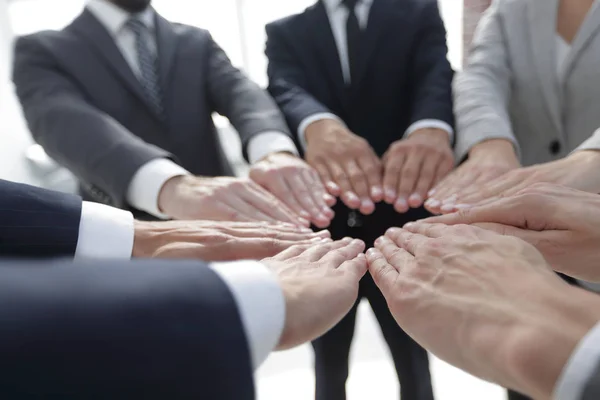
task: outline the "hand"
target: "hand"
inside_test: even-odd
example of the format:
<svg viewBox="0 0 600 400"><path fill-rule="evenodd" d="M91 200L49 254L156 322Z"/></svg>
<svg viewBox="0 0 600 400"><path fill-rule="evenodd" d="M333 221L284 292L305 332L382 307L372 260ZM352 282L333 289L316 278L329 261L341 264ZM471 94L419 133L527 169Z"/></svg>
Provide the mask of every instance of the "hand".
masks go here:
<svg viewBox="0 0 600 400"><path fill-rule="evenodd" d="M411 208L418 208L422 206L428 192L435 184L449 173L453 167L454 161L449 139L448 133L442 130L434 129L424 129L413 133L406 139L393 143L383 157L384 167L384 185L385 201L389 204L393 204L396 211L400 213L405 213Z"/></svg>
<svg viewBox="0 0 600 400"><path fill-rule="evenodd" d="M334 196L339 197L350 209L358 209L362 213L366 215L373 213L375 209L375 203L380 202L383 196L381 185L382 167L381 162L367 141L351 132L342 123L329 119L315 122L307 127L306 132L307 147L306 152L306 160L312 167L316 169L329 192Z"/></svg>
<svg viewBox="0 0 600 400"><path fill-rule="evenodd" d="M295 246L272 258L262 261L278 276L286 301L286 319L278 350L285 350L315 339L333 327L350 311L357 299L359 282L366 272L367 266L363 252L365 248L364 243L358 240L345 239L337 242L323 243L312 246Z"/></svg>
<svg viewBox="0 0 600 400"><path fill-rule="evenodd" d="M251 167L249 176L252 180L266 189L286 204L290 209L303 218L312 222L316 227L323 228L328 227L335 214L330 207L336 203L336 198L327 193L316 171L302 160L290 154L284 153L275 153L269 155Z"/></svg>
<svg viewBox="0 0 600 400"><path fill-rule="evenodd" d="M259 222L263 221L273 223L282 222L308 226L310 222L298 216L283 203L270 193L249 179L222 177L209 178L190 176L179 176L169 180L162 188L159 197L159 209L172 218L183 220L202 220L252 222Z"/></svg>
<svg viewBox="0 0 600 400"><path fill-rule="evenodd" d="M481 204L500 196L504 197L514 195L523 189L536 183L553 183L595 193L600 193L600 175L597 171L600 166L600 151L579 151L564 159L530 167L513 170L486 184L480 185L473 185L445 203L444 212L451 212L471 206Z"/></svg>
<svg viewBox="0 0 600 400"><path fill-rule="evenodd" d="M476 227L420 224L412 232L394 228L376 242L376 249L370 250L367 255L371 274L384 295L397 322L415 340L442 359L472 374L537 398L550 398L559 376L576 345L600 319L599 301L596 296L568 285L551 272L543 257L533 247L518 239L499 235Z"/></svg>
<svg viewBox="0 0 600 400"><path fill-rule="evenodd" d="M454 208L452 205L445 207L446 202L450 204L458 195L471 186L481 186L510 171L520 167L520 165L512 143L510 141L502 139L488 140L477 145L470 151L468 160L466 161L435 186L429 194L430 199L425 202L425 207L431 212L436 214Z"/></svg>
<svg viewBox="0 0 600 400"><path fill-rule="evenodd" d="M474 224L499 233L518 237L535 246L554 269L567 275L586 280L600 282L600 253L598 249L600 241L600 196L560 186L548 184L536 184L514 195L455 213L424 220L423 223L442 223L450 225L461 224Z"/></svg>
<svg viewBox="0 0 600 400"><path fill-rule="evenodd" d="M328 231L313 233L310 229L286 224L251 223L197 221L181 221L149 222L135 221L135 236L132 256L136 258L198 259L206 261L230 261L248 259L260 259L278 254L292 246L300 244L313 244L331 237Z"/></svg>

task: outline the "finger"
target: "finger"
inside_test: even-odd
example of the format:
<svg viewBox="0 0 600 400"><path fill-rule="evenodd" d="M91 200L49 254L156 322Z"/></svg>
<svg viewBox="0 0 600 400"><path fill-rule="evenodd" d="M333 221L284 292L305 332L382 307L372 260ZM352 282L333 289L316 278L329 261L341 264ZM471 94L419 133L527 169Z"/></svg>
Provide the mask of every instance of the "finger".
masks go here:
<svg viewBox="0 0 600 400"><path fill-rule="evenodd" d="M415 234L406 230L400 229L390 229L384 236L380 238L384 245L384 247L379 247L376 242L376 247L381 249L386 258L389 253L390 249L385 246L389 247L389 242L393 243L397 247L407 250L410 254L415 255L421 246L431 239L430 238L420 234ZM394 264L394 260L387 259Z"/></svg>
<svg viewBox="0 0 600 400"><path fill-rule="evenodd" d="M409 209L408 198L414 191L424 161L422 153L418 152L412 151L408 156L400 174L397 190L398 196L394 205L395 210L400 213L406 213Z"/></svg>
<svg viewBox="0 0 600 400"><path fill-rule="evenodd" d="M367 182L369 189L369 193L373 202L377 203L383 200L382 177L382 166L381 162L373 152L367 156L365 156L358 159L358 164L366 176Z"/></svg>
<svg viewBox="0 0 600 400"><path fill-rule="evenodd" d="M434 182L439 164L441 164L441 160L437 157L427 157L423 162L418 178L415 189L408 199L408 203L411 208L418 208L422 206L424 202L428 192L432 187Z"/></svg>
<svg viewBox="0 0 600 400"><path fill-rule="evenodd" d="M273 257L275 260L283 261L298 257L305 253L309 249L320 246L325 245L333 241L330 239L320 239L322 240L316 243L295 245Z"/></svg>
<svg viewBox="0 0 600 400"><path fill-rule="evenodd" d="M427 223L418 222L414 223L409 223L405 225L403 229L393 228L389 229L385 234L397 243L399 241L403 230L407 232L424 236L430 238L438 238L443 236L447 234L448 230L448 226L443 224L435 224Z"/></svg>
<svg viewBox="0 0 600 400"><path fill-rule="evenodd" d="M344 247L351 243L353 239L347 238L345 239L328 243L320 244L309 249L302 256L307 259L307 261L311 262L315 262L320 260L327 254L336 250Z"/></svg>
<svg viewBox="0 0 600 400"><path fill-rule="evenodd" d="M287 196L294 197L295 201L305 212L304 217L311 220L318 218L322 213L321 211L315 202L310 192L314 189L308 186L307 184L298 173L286 177L286 183L289 191Z"/></svg>
<svg viewBox="0 0 600 400"><path fill-rule="evenodd" d="M397 190L400 174L405 160L405 156L403 154L399 154L394 157L389 156L385 165L384 177L383 181L384 191L384 201L389 204L394 204L397 198Z"/></svg>
<svg viewBox="0 0 600 400"><path fill-rule="evenodd" d="M343 247L330 252L324 255L321 260L323 262L330 263L337 268L344 262L353 259L364 251L366 246L364 242L358 239L354 239Z"/></svg>
<svg viewBox="0 0 600 400"><path fill-rule="evenodd" d="M360 200L356 193L355 193L351 183L345 171L338 163L334 162L330 162L328 165L330 171L340 189L341 197L342 201L351 209L358 209L360 206Z"/></svg>
<svg viewBox="0 0 600 400"><path fill-rule="evenodd" d="M311 170L303 170L300 176L296 176L292 178L295 185L301 185L306 189L302 195L303 199L302 205L311 213L311 220L317 227L322 228L327 227L334 216L334 212L329 208L325 201L326 192L320 181L316 177L316 173Z"/></svg>
<svg viewBox="0 0 600 400"><path fill-rule="evenodd" d="M298 189L290 184L286 179L279 174L277 174L267 188L272 194L287 205L291 210L304 219L310 219L311 217L310 210L306 209L298 200L299 194L297 193Z"/></svg>
<svg viewBox="0 0 600 400"><path fill-rule="evenodd" d="M352 275L356 278L357 282L365 275L368 269L368 265L366 257L363 253L359 253L353 260L343 262L338 269L342 271L346 272Z"/></svg>
<svg viewBox="0 0 600 400"><path fill-rule="evenodd" d="M370 197L370 192L367 178L364 172L354 160L351 160L346 163L344 167L346 174L350 179L354 191L358 196L360 200L360 204L359 209L362 214L369 215L374 211L375 207Z"/></svg>
<svg viewBox="0 0 600 400"><path fill-rule="evenodd" d="M505 175L488 183L482 185L478 185L474 187L470 187L468 191L459 195L454 204L467 204L472 205L480 202L503 194L512 188L517 187L521 187L519 181L515 181L510 175L508 176Z"/></svg>
<svg viewBox="0 0 600 400"><path fill-rule="evenodd" d="M325 164L317 163L314 167L318 174L320 178L322 183L325 187L331 196L337 197L341 195L341 191L339 186L334 182L333 178L330 173L328 168Z"/></svg>
<svg viewBox="0 0 600 400"><path fill-rule="evenodd" d="M312 229L295 224L278 222L276 223L272 223L263 221L259 222L238 222L224 221L219 223L218 227L226 231L227 233L234 234L242 232L248 232L249 235L262 230L267 231L289 233L298 233L307 234L314 233ZM192 221L190 228L196 233L198 227L202 228L206 221ZM208 227L211 228L215 226L209 223Z"/></svg>
<svg viewBox="0 0 600 400"><path fill-rule="evenodd" d="M433 212L438 212L443 203L447 203L450 197L458 193L463 192L465 188L476 183L479 179L480 173L464 167L463 165L445 178L428 194L430 198L425 204L428 209Z"/></svg>
<svg viewBox="0 0 600 400"><path fill-rule="evenodd" d="M434 181L432 185L433 188L446 177L450 174L454 167L454 161L451 157L447 159L443 159L438 165L435 175Z"/></svg>
<svg viewBox="0 0 600 400"><path fill-rule="evenodd" d="M389 263L400 273L402 268L410 262L414 261L414 256L410 254L404 249L397 245L393 240L386 236L381 236L376 242L376 247L383 255L387 261Z"/></svg>
<svg viewBox="0 0 600 400"><path fill-rule="evenodd" d="M380 250L373 248L368 250L366 255L368 264L368 268L375 283L380 289L386 298L392 294L395 288L395 284L399 277L399 271L392 265L388 261L381 252Z"/></svg>
<svg viewBox="0 0 600 400"><path fill-rule="evenodd" d="M240 194L243 200L249 204L255 209L264 214L269 215L271 219L279 221L295 223L299 223L304 226L308 226L310 225L309 221L297 215L282 202L263 188L252 182L250 185L246 186Z"/></svg>
<svg viewBox="0 0 600 400"><path fill-rule="evenodd" d="M317 237L310 239L305 239L300 241L294 240L284 240L264 237L266 238L250 238L238 239L231 241L224 247L222 252L227 259L234 260L246 259L259 260L268 257L272 257L294 246L303 245L313 246L322 243L328 239Z"/></svg>
<svg viewBox="0 0 600 400"><path fill-rule="evenodd" d="M261 222L276 223L280 222L259 211L238 197L229 197L225 200L227 203L223 202L219 205L219 209L225 214L230 221L245 222Z"/></svg>

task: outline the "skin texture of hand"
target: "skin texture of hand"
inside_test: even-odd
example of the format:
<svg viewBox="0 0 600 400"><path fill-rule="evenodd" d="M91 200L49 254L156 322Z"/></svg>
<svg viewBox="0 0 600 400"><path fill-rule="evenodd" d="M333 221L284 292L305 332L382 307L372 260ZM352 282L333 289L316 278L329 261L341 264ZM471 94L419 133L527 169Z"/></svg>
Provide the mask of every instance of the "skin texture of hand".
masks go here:
<svg viewBox="0 0 600 400"><path fill-rule="evenodd" d="M383 193L381 184L382 174L382 166L381 162L367 141L351 132L340 122L330 119L325 119L310 124L306 130L307 147L305 159L319 174L323 183L331 195L338 197L351 209L358 209L362 213L366 215L373 213L375 209L375 204L383 200Z"/></svg>
<svg viewBox="0 0 600 400"><path fill-rule="evenodd" d="M319 244L311 246L295 246L272 258L262 261L278 276L286 301L286 320L278 349L283 350L291 348L315 339L333 327L350 311L358 296L359 281L367 271L366 259L364 254L365 244L358 240L346 239L341 241Z"/></svg>
<svg viewBox="0 0 600 400"><path fill-rule="evenodd" d="M429 193L429 198L425 203L425 207L431 212L435 214L441 213L447 210L454 210L453 202L458 195L472 186L481 186L494 179L499 177L512 170L519 168L520 164L516 155L513 144L509 140L500 139L496 140L488 140L477 145L470 151L468 160L461 165L435 186ZM449 206L445 206L444 203L449 203Z"/></svg>
<svg viewBox="0 0 600 400"><path fill-rule="evenodd" d="M335 214L330 207L336 203L336 198L327 193L317 172L302 160L288 153L274 153L266 157L252 166L249 175L252 180L270 192L287 205L290 209L303 218L312 222L316 227L323 228L328 227Z"/></svg>
<svg viewBox="0 0 600 400"><path fill-rule="evenodd" d="M400 229L392 229L376 242L376 248L368 251L369 270L384 295L397 322L411 337L440 358L474 375L539 399L550 399L556 383L575 346L600 319L600 300L594 295L568 285L555 275L535 248L517 238L503 236L472 226L421 225L412 232Z"/></svg>
<svg viewBox="0 0 600 400"><path fill-rule="evenodd" d="M167 181L161 190L159 197L159 209L173 219L184 220L211 220L218 221L290 223L309 227L309 221L299 216L273 195L256 183L248 179L225 177L210 178L191 176L178 176Z"/></svg>
<svg viewBox="0 0 600 400"><path fill-rule="evenodd" d="M454 159L450 144L448 132L437 129L423 129L413 133L406 139L400 140L392 144L383 158L384 168L384 199L389 204L393 204L396 211L400 213L405 213L411 208L418 208L422 206L429 190L452 170L454 163Z"/></svg>
<svg viewBox="0 0 600 400"><path fill-rule="evenodd" d="M552 183L594 193L600 193L600 175L597 171L600 167L600 151L579 151L566 158L556 161L511 171L488 183L481 185L472 185L467 189L445 202L443 212L447 213L475 205L481 205L500 196L505 197L513 195L525 188L537 183Z"/></svg>
<svg viewBox="0 0 600 400"><path fill-rule="evenodd" d="M191 259L200 259L206 261L231 261L245 259L260 259L278 254L294 245L305 244L313 244L330 237L329 232L325 231L314 233L309 229L287 224L251 223L200 221L180 221L148 222L136 221L135 226L134 246L132 256L138 258Z"/></svg>
<svg viewBox="0 0 600 400"><path fill-rule="evenodd" d="M462 210L456 213L430 218L422 223L441 223L450 225L463 224L474 224L501 234L515 236L522 239L535 246L544 256L553 269L564 274L584 280L600 282L600 252L598 251L600 242L600 196L553 184L536 184L512 196L495 200L484 205Z"/></svg>

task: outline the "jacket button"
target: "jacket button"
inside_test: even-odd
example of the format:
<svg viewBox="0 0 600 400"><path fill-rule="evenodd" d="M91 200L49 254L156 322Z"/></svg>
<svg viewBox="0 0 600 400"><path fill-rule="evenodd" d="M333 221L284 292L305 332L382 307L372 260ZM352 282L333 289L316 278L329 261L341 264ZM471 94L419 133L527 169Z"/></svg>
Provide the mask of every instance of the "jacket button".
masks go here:
<svg viewBox="0 0 600 400"><path fill-rule="evenodd" d="M561 152L562 148L561 143L557 140L553 140L555 141L552 141L549 148L552 155L557 155Z"/></svg>

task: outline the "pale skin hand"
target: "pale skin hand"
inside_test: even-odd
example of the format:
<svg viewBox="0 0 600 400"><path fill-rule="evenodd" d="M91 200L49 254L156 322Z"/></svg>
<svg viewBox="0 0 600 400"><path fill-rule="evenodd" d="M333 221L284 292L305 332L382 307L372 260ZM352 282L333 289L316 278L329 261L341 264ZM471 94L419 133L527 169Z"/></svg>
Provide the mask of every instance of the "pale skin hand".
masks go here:
<svg viewBox="0 0 600 400"><path fill-rule="evenodd" d="M597 172L600 167L600 151L580 151L562 160L537 165L530 167L513 170L486 184L471 186L457 196L446 203L443 212L451 212L475 205L482 205L498 197L505 197L510 196L536 183L550 183L562 185L594 193L600 193L600 176Z"/></svg>
<svg viewBox="0 0 600 400"><path fill-rule="evenodd" d="M479 187L499 177L512 170L519 168L520 164L514 149L514 145L510 141L502 139L495 139L483 142L473 147L469 154L469 158L432 189L429 193L429 198L425 203L425 207L431 212L436 214L453 210L457 197L471 186Z"/></svg>
<svg viewBox="0 0 600 400"><path fill-rule="evenodd" d="M431 218L421 222L426 223L441 223L449 225L464 224L473 224L506 235L516 236L535 246L555 270L580 279L591 281L600 282L600 254L598 250L600 242L600 196L553 184L536 184L513 195L493 201L481 206L477 206L452 214ZM576 253L576 263L572 257Z"/></svg>
<svg viewBox="0 0 600 400"><path fill-rule="evenodd" d="M287 224L250 223L201 221L182 221L150 222L136 221L135 226L134 246L132 256L136 258L197 259L207 261L230 261L244 259L260 259L275 255L295 245L304 244L315 244L330 237L329 232L325 231L314 233L309 229Z"/></svg>
<svg viewBox="0 0 600 400"><path fill-rule="evenodd" d="M287 205L290 209L303 218L312 222L316 227L323 228L328 227L335 214L330 207L336 203L336 198L327 193L317 172L302 160L288 153L275 153L269 155L252 166L249 175L252 180L270 192Z"/></svg>
<svg viewBox="0 0 600 400"><path fill-rule="evenodd" d="M341 241L319 244L311 246L295 246L272 258L263 261L278 277L286 302L286 319L283 332L277 350L285 350L313 340L322 335L337 324L350 310L357 299L360 280L367 271L367 262L364 254L365 244L358 240L346 239Z"/></svg>
<svg viewBox="0 0 600 400"><path fill-rule="evenodd" d="M452 170L454 163L454 158L450 144L448 132L438 129L422 129L413 133L407 138L393 143L383 157L384 169L384 200L389 204L393 204L396 211L400 213L405 213L411 208L418 208L422 206L430 189L448 174Z"/></svg>
<svg viewBox="0 0 600 400"><path fill-rule="evenodd" d="M285 204L259 185L249 179L226 177L219 177L211 178L191 176L180 176L170 179L163 187L159 195L159 210L174 219L185 220L210 220L219 221L289 223L305 226L309 226L309 221L302 218L288 208Z"/></svg>
<svg viewBox="0 0 600 400"><path fill-rule="evenodd" d="M482 378L540 399L550 399L559 376L575 346L600 319L600 301L596 296L568 285L555 276L540 254L533 247L518 239L500 235L475 227L419 224L412 232L400 229L392 229L376 242L376 248L368 251L369 270L385 297L398 324L424 347L449 363Z"/></svg>
<svg viewBox="0 0 600 400"><path fill-rule="evenodd" d="M350 208L357 210L366 215L373 213L375 209L375 204L383 199L382 181L382 166L381 162L367 141L351 132L340 122L330 119L325 119L313 123L307 127L305 136L307 141L306 160L318 173L325 186L331 195L338 197Z"/></svg>

